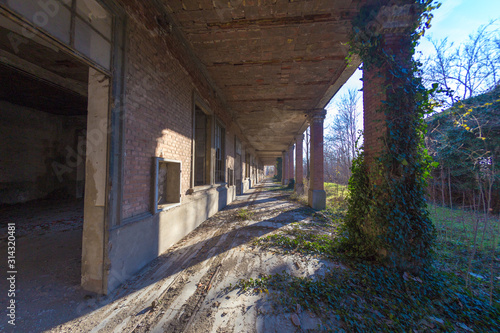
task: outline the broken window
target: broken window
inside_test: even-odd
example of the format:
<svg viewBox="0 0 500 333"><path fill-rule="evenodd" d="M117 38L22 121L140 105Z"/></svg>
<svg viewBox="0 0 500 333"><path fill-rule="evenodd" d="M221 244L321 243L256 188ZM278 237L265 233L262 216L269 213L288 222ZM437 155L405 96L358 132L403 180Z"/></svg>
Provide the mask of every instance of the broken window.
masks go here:
<svg viewBox="0 0 500 333"><path fill-rule="evenodd" d="M216 122L215 131L215 182L217 183L221 182L225 182L225 130L219 122Z"/></svg>
<svg viewBox="0 0 500 333"><path fill-rule="evenodd" d="M179 161L167 160L162 158L156 157L155 160L155 213L162 210L173 207L180 203L181 179L181 162Z"/></svg>

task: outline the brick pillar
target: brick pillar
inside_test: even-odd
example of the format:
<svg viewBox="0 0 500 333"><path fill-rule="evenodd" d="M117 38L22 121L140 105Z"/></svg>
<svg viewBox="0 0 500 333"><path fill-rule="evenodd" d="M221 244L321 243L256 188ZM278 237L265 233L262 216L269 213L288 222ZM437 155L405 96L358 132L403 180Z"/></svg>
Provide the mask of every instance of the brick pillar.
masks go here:
<svg viewBox="0 0 500 333"><path fill-rule="evenodd" d="M282 185L287 185L288 183L288 152L284 151L283 150L282 157Z"/></svg>
<svg viewBox="0 0 500 333"><path fill-rule="evenodd" d="M313 113L310 117L311 153L310 177L310 185L308 193L308 202L311 207L318 210L326 209L326 194L324 190L324 163L323 140L323 123L326 116L326 109L321 112Z"/></svg>
<svg viewBox="0 0 500 333"><path fill-rule="evenodd" d="M417 24L420 8L413 0L397 0L393 6L381 6L372 26L379 41L378 48L372 50L374 58L382 54L387 57L374 63L365 62L363 67L364 131L365 165L368 170L369 185L376 189L378 185L386 185L398 190L397 195L390 191L374 191L369 203L373 207L368 207L366 216L359 217L363 222L361 229L368 238L379 239L396 238L400 246L394 246L392 242L382 241L376 250L379 256L390 258L390 262L403 271L420 272L420 268L428 254L428 241L432 239L430 223L423 212L425 208L425 202L422 197L423 192L419 184L419 176L414 168L405 165L415 166L419 162L418 151L419 135L417 131L418 117L416 106L418 96L415 96L412 66L412 34ZM391 214L379 213L379 207L383 207L390 201ZM378 157L384 157L381 165L374 163Z"/></svg>
<svg viewBox="0 0 500 333"><path fill-rule="evenodd" d="M304 135L300 135L296 137L295 168L295 187L294 189L297 194L300 195L304 194L303 173L303 145Z"/></svg>
<svg viewBox="0 0 500 333"><path fill-rule="evenodd" d="M292 144L288 152L288 174L289 184L292 184L294 181L294 145Z"/></svg>
<svg viewBox="0 0 500 333"><path fill-rule="evenodd" d="M372 66L363 66L363 102L364 114L363 118L364 136L365 162L369 170L373 163L373 159L379 156L385 150L385 144L382 139L387 133L387 118L385 114L379 111L385 101L398 90L404 89L405 82L405 78L395 77L392 70L386 66L370 65ZM386 53L393 56L399 65L408 68L409 73L411 70L411 38L412 24L414 19L411 13L411 6L407 5L405 6L382 7L375 21L378 33L382 35L383 48ZM413 107L410 102L406 110L398 110L395 115L411 112Z"/></svg>

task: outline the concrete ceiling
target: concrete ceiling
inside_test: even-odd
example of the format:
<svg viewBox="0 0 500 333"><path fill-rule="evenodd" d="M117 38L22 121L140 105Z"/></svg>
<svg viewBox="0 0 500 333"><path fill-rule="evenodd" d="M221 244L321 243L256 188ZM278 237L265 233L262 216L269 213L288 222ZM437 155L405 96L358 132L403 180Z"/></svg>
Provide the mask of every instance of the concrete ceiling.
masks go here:
<svg viewBox="0 0 500 333"><path fill-rule="evenodd" d="M348 67L345 59L348 52L347 43L351 26L350 22L365 0L208 0L204 1L186 0L163 0L164 5L195 53L223 95L237 122L259 157L271 163L292 143L294 136L302 133L307 126L306 121L308 113L324 108L331 98L352 74L359 63L355 63Z"/></svg>

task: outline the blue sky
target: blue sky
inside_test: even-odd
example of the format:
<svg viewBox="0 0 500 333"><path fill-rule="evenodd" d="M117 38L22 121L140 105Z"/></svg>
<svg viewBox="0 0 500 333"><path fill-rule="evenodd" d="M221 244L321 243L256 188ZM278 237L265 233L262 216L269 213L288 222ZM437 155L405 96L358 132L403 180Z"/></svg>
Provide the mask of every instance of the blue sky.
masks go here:
<svg viewBox="0 0 500 333"><path fill-rule="evenodd" d="M431 37L434 39L442 39L447 37L450 42L454 42L457 45L465 41L470 34L475 32L480 26L488 23L492 20L497 20L494 25L500 29L500 0L441 0L442 4L440 8L434 11L434 17L431 28L427 31L417 50L422 52L425 56L433 48L425 38ZM327 119L331 119L335 111L333 106L337 98L343 95L348 88L352 88L361 89L362 85L360 79L362 73L358 70L339 91L327 107L329 116Z"/></svg>

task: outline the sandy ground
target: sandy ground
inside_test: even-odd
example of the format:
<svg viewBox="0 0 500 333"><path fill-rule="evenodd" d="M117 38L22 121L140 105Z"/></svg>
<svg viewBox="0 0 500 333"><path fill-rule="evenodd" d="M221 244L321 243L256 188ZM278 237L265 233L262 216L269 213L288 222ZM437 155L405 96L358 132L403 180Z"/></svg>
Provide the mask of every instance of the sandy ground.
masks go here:
<svg viewBox="0 0 500 333"><path fill-rule="evenodd" d="M272 294L242 293L228 288L240 279L255 278L263 274L287 272L296 276L312 276L325 273L336 264L313 257L295 254L282 255L251 245L253 239L287 227L292 222L313 221L312 210L297 203L289 201L282 192L274 190L275 185L266 183L257 187L208 220L161 256L155 260L139 274L106 297L89 297L72 280L53 282L67 285L67 298L60 298L58 308L48 306L37 314L33 311L19 319L24 322L26 328L18 331L83 332L309 332L318 331L327 327L335 331L337 323L333 320L325 323L311 313L298 309L296 315L300 321L300 325L291 321L292 313L287 313L273 305ZM246 208L253 214L250 220L237 219L237 212L242 208ZM52 290L48 289L34 295L41 299L52 300ZM30 304L31 293L25 293L21 298ZM61 303L67 308L59 313ZM57 297L61 297L61 292L56 290Z"/></svg>
<svg viewBox="0 0 500 333"><path fill-rule="evenodd" d="M0 332L39 332L75 318L75 312L88 293L80 288L80 277L83 212L83 201L60 201L48 200L33 202L0 208L0 251L2 258L0 265L2 276L0 283L0 300L2 316L0 322ZM16 227L16 301L16 319L17 326L13 327L7 323L6 310L8 303L7 292L8 288L5 276L7 269L7 259L6 225L10 222L15 223Z"/></svg>

